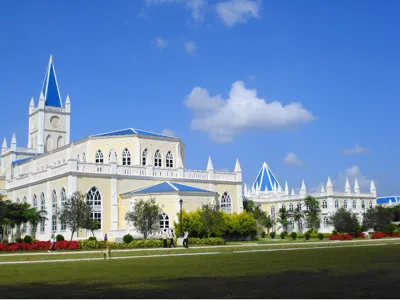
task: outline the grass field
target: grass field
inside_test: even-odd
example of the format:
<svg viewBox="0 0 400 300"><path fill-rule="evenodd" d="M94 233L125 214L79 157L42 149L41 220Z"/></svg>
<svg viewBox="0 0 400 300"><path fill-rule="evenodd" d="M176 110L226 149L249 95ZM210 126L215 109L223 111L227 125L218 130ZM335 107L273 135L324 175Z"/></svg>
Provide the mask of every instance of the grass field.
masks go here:
<svg viewBox="0 0 400 300"><path fill-rule="evenodd" d="M219 254L169 257L149 257L133 259L116 259L109 261L88 261L1 265L0 282L0 292L3 298L216 298L352 298L399 298L395 288L400 278L397 270L400 266L400 244L390 241L383 241L370 246L351 243L338 243L327 248L320 248L316 245L308 245L311 249L294 249L294 245L260 246L215 247L184 250L115 252L114 257L175 253L196 254L196 252L220 252ZM64 259L68 256L99 257L99 253L70 254L32 255L28 259ZM26 258L22 256L1 256L0 262L15 261ZM251 250L281 250L270 252L237 253L233 251L246 251ZM295 250L289 251L281 251L286 247Z"/></svg>

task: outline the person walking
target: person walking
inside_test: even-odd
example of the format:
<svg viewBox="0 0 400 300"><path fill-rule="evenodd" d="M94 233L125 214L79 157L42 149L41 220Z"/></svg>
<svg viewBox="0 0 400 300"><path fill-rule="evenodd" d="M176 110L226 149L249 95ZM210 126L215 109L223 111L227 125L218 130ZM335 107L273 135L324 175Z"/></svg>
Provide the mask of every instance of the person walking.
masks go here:
<svg viewBox="0 0 400 300"><path fill-rule="evenodd" d="M167 248L167 234L164 230L163 235L163 248Z"/></svg>
<svg viewBox="0 0 400 300"><path fill-rule="evenodd" d="M108 240L107 234L105 234L104 237L104 241L107 242Z"/></svg>
<svg viewBox="0 0 400 300"><path fill-rule="evenodd" d="M48 252L54 251L53 252L57 251L55 249L55 232L54 232L51 234L50 243L51 244L49 249Z"/></svg>
<svg viewBox="0 0 400 300"><path fill-rule="evenodd" d="M183 245L187 250L188 248L188 231L185 231L184 234Z"/></svg>
<svg viewBox="0 0 400 300"><path fill-rule="evenodd" d="M172 246L175 247L174 240L174 235L173 230L170 230L170 236L169 234L170 242L169 247L171 248Z"/></svg>

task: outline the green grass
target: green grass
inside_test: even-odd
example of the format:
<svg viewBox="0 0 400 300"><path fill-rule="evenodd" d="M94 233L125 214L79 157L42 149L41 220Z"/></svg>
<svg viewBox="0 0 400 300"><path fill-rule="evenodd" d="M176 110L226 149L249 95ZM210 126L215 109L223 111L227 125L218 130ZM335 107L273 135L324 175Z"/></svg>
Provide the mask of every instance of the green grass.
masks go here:
<svg viewBox="0 0 400 300"><path fill-rule="evenodd" d="M398 298L396 287L400 277L397 270L400 266L400 245L393 244L381 246L337 248L291 251L244 253L232 253L242 247L210 248L206 251L220 251L220 255L176 257L159 257L121 260L15 265L1 265L0 280L0 292L3 298L161 298L305 298ZM199 251L203 252L207 249L190 249L189 252ZM259 245L256 249L271 249ZM142 256L145 251L134 253ZM243 247L246 251L252 247ZM178 249L179 253L186 252Z"/></svg>

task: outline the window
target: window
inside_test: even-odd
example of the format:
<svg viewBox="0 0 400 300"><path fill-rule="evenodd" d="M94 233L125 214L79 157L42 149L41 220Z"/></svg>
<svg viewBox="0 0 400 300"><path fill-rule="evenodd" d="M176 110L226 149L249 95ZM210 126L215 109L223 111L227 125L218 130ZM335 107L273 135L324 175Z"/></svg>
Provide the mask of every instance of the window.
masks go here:
<svg viewBox="0 0 400 300"><path fill-rule="evenodd" d="M353 206L352 204L353 209L356 209L357 207L357 201L355 200L353 200Z"/></svg>
<svg viewBox="0 0 400 300"><path fill-rule="evenodd" d="M327 209L328 205L327 204L327 200L325 199L323 199L322 203L322 207L323 209Z"/></svg>
<svg viewBox="0 0 400 300"><path fill-rule="evenodd" d="M339 202L336 198L335 203L335 208L338 209L339 207Z"/></svg>
<svg viewBox="0 0 400 300"><path fill-rule="evenodd" d="M143 151L142 156L142 164L144 167L147 163L147 158L148 152L147 148Z"/></svg>
<svg viewBox="0 0 400 300"><path fill-rule="evenodd" d="M33 198L32 203L33 208L37 209L37 196L34 194Z"/></svg>
<svg viewBox="0 0 400 300"><path fill-rule="evenodd" d="M64 188L62 188L61 192L60 196L61 194L61 200L60 198L61 204L60 202L61 209L63 209L67 199L66 197L66 193ZM66 230L66 224L65 222L61 222L61 230L64 231Z"/></svg>
<svg viewBox="0 0 400 300"><path fill-rule="evenodd" d="M77 161L80 162L80 157L78 153L77 156Z"/></svg>
<svg viewBox="0 0 400 300"><path fill-rule="evenodd" d="M271 206L271 219L274 220L275 220L275 210L274 206Z"/></svg>
<svg viewBox="0 0 400 300"><path fill-rule="evenodd" d="M113 149L112 148L109 152L108 157L108 163L117 162L117 155L115 150Z"/></svg>
<svg viewBox="0 0 400 300"><path fill-rule="evenodd" d="M297 208L300 212L302 210L302 206L300 202L298 202L297 204Z"/></svg>
<svg viewBox="0 0 400 300"><path fill-rule="evenodd" d="M301 232L303 228L303 221L301 220L300 219L298 225L299 223L299 228Z"/></svg>
<svg viewBox="0 0 400 300"><path fill-rule="evenodd" d="M347 209L348 205L347 207L347 200L344 200L344 204L343 204L345 209Z"/></svg>
<svg viewBox="0 0 400 300"><path fill-rule="evenodd" d="M372 208L373 206L373 205L372 201L369 201L369 208Z"/></svg>
<svg viewBox="0 0 400 300"><path fill-rule="evenodd" d="M103 152L101 150L97 150L95 156L95 163L101 163L101 165L104 161L104 159Z"/></svg>
<svg viewBox="0 0 400 300"><path fill-rule="evenodd" d="M83 152L82 157L82 162L86 162L86 156L85 152Z"/></svg>
<svg viewBox="0 0 400 300"><path fill-rule="evenodd" d="M324 216L323 219L323 224L324 228L328 227L328 220L326 216Z"/></svg>
<svg viewBox="0 0 400 300"><path fill-rule="evenodd" d="M282 204L281 208L286 209L286 208L285 204Z"/></svg>
<svg viewBox="0 0 400 300"><path fill-rule="evenodd" d="M362 209L365 209L365 201L363 200L362 199L361 204Z"/></svg>
<svg viewBox="0 0 400 300"><path fill-rule="evenodd" d="M167 155L166 156L166 167L169 168L173 168L173 157L171 153L171 151L168 151Z"/></svg>
<svg viewBox="0 0 400 300"><path fill-rule="evenodd" d="M25 234L26 234L27 230L27 224L28 223L24 222L22 228L22 233ZM24 195L23 202L25 205L27 202L27 200L25 196Z"/></svg>
<svg viewBox="0 0 400 300"><path fill-rule="evenodd" d="M122 165L131 165L131 156L130 152L126 147L123 151L122 156Z"/></svg>
<svg viewBox="0 0 400 300"><path fill-rule="evenodd" d="M45 197L43 192L40 197L40 208L41 210L45 210L46 208ZM44 220L40 222L40 232L43 233L45 232L45 222Z"/></svg>
<svg viewBox="0 0 400 300"><path fill-rule="evenodd" d="M291 202L289 205L289 211L292 212L293 212L293 205Z"/></svg>
<svg viewBox="0 0 400 300"><path fill-rule="evenodd" d="M231 213L232 205L232 203L231 198L227 192L224 192L221 198L221 209L225 212L229 214Z"/></svg>
<svg viewBox="0 0 400 300"><path fill-rule="evenodd" d="M163 213L159 216L159 226L161 231L166 232L169 227L169 218L167 214Z"/></svg>
<svg viewBox="0 0 400 300"><path fill-rule="evenodd" d="M51 221L52 219L52 225L51 230L52 232L56 232L57 230L57 195L55 190L53 190L52 195L52 216Z"/></svg>
<svg viewBox="0 0 400 300"><path fill-rule="evenodd" d="M59 148L63 146L64 146L64 141L62 137L60 136L57 141L57 148Z"/></svg>
<svg viewBox="0 0 400 300"><path fill-rule="evenodd" d="M17 204L21 203L20 202L20 198L18 197L16 201Z"/></svg>
<svg viewBox="0 0 400 300"><path fill-rule="evenodd" d="M91 215L90 219L98 222L99 225L98 229L101 229L101 204L102 206L101 200L101 196L99 190L95 187L93 187L88 191L87 196L87 203L91 208Z"/></svg>
<svg viewBox="0 0 400 300"><path fill-rule="evenodd" d="M162 159L161 154L159 150L158 149L155 153L154 158L154 166L157 167L161 167L162 165Z"/></svg>

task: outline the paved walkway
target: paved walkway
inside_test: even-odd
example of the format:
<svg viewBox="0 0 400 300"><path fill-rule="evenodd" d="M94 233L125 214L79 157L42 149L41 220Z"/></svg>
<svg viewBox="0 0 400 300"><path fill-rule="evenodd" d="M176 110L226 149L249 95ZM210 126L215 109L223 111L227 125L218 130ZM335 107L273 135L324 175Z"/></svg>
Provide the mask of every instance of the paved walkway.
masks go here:
<svg viewBox="0 0 400 300"><path fill-rule="evenodd" d="M398 245L399 243L379 243L381 244L358 245L344 245L315 247L290 248L274 249L248 250L244 250L232 251L232 253L240 254L241 253L264 252L271 252L301 250L312 250L325 249L342 248L361 247L382 246L390 244L394 244ZM217 255L222 253L220 252L202 252L198 253L190 253L168 254L144 255L137 256L133 256L111 257L113 258L110 260L127 259L148 258L167 257L196 256L205 255ZM104 258L80 258L76 259L59 259L47 260L29 261L31 260L23 261L14 261L0 262L0 265L24 264L45 263L75 262L78 261L95 261L104 260Z"/></svg>

